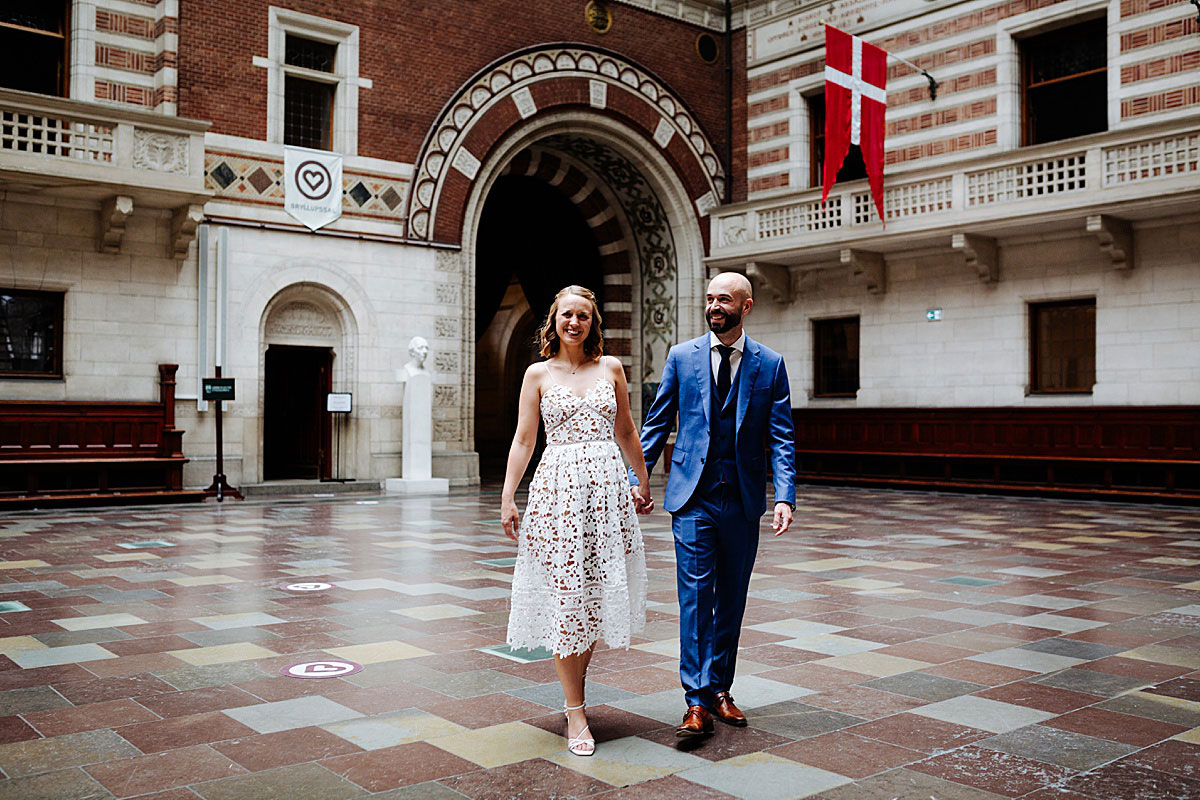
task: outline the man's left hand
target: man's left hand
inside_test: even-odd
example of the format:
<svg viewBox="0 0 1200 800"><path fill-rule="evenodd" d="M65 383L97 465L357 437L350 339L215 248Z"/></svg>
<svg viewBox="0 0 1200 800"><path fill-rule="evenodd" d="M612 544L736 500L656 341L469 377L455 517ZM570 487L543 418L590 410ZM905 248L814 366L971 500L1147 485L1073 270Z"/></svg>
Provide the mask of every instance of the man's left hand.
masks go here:
<svg viewBox="0 0 1200 800"><path fill-rule="evenodd" d="M789 528L793 520L793 511L791 506L785 502L776 502L774 509L774 515L772 524L772 528L775 532L775 536L780 536Z"/></svg>

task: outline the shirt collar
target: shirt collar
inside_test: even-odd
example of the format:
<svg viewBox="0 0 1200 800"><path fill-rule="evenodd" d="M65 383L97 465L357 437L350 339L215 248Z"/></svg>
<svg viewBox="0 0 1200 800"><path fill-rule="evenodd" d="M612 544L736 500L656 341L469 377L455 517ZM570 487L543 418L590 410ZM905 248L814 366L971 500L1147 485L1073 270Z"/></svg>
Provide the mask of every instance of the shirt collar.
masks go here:
<svg viewBox="0 0 1200 800"><path fill-rule="evenodd" d="M744 330L739 337L733 344L732 347L740 354L743 352L745 344L746 336ZM721 344L719 338L711 330L709 333L709 338L710 350L715 348Z"/></svg>

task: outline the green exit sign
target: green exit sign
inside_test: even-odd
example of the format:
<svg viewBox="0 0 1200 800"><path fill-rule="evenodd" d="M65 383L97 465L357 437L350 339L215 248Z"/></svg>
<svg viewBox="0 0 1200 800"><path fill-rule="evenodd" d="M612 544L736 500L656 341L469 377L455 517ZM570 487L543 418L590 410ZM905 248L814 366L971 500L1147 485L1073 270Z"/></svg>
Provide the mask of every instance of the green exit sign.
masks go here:
<svg viewBox="0 0 1200 800"><path fill-rule="evenodd" d="M926 320L933 322L942 320L942 309L938 308L926 310Z"/></svg>

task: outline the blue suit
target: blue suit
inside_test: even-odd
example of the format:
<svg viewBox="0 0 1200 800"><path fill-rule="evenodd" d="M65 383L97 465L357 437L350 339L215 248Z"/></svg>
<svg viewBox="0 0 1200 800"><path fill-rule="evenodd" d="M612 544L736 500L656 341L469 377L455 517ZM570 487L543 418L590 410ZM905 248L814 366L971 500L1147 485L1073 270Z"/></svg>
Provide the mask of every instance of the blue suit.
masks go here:
<svg viewBox="0 0 1200 800"><path fill-rule="evenodd" d="M746 336L741 361L724 405L718 404L708 334L673 347L669 352L656 398L648 412L640 437L649 471L658 460L678 413L679 424L663 506L673 517L681 627L681 677L687 705L710 705L713 694L731 689L740 629L757 546L759 521L766 508L764 450L769 446L774 486L774 501L795 504L794 437L788 379L782 356Z"/></svg>

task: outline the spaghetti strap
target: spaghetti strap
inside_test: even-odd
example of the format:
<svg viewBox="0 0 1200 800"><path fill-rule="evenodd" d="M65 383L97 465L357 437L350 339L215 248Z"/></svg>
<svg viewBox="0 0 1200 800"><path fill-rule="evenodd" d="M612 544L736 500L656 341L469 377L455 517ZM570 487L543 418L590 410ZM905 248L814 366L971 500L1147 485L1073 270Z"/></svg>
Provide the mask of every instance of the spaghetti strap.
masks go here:
<svg viewBox="0 0 1200 800"><path fill-rule="evenodd" d="M541 362L544 368L554 384L557 385L558 383L557 379L554 376L548 365L548 360Z"/></svg>

